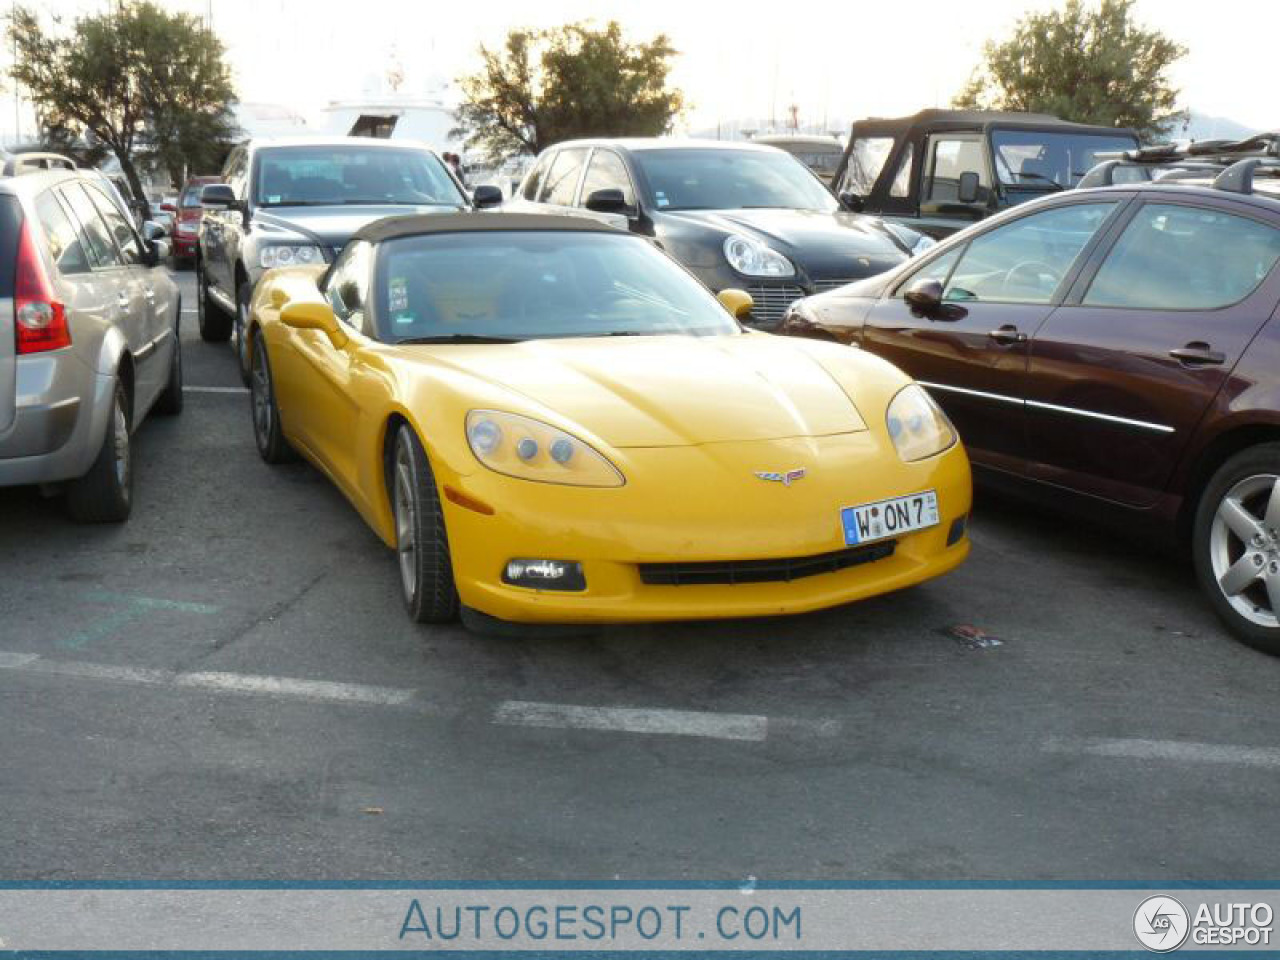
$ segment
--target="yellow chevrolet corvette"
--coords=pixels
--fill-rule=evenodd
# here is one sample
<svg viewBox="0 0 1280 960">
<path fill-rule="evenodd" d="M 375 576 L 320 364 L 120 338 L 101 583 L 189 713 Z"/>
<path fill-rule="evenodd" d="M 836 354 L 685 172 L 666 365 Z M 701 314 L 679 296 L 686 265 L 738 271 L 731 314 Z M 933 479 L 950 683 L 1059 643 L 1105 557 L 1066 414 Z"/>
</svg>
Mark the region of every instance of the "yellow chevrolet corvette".
<svg viewBox="0 0 1280 960">
<path fill-rule="evenodd" d="M 502 621 L 573 623 L 777 615 L 822 608 L 909 586 L 950 571 L 967 556 L 971 482 L 968 460 L 951 424 L 922 388 L 893 366 L 855 348 L 747 331 L 735 318 L 751 308 L 747 294 L 725 290 L 718 299 L 648 240 L 587 219 L 536 215 L 460 214 L 386 219 L 360 230 L 333 265 L 274 269 L 258 284 L 250 311 L 253 428 L 260 453 L 271 464 L 299 451 L 337 485 L 398 558 L 405 604 L 413 620 L 438 623 L 462 614 L 472 625 Z"/>
</svg>

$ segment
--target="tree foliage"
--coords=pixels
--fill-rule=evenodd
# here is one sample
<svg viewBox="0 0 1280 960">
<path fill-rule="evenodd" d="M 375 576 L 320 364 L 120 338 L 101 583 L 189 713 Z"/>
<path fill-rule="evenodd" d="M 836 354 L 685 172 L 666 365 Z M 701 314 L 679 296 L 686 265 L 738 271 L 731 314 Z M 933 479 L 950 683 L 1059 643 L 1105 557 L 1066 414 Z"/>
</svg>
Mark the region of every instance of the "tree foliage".
<svg viewBox="0 0 1280 960">
<path fill-rule="evenodd" d="M 72 141 L 81 135 L 115 155 L 139 200 L 146 203 L 138 170 L 148 164 L 167 171 L 176 182 L 187 168 L 200 173 L 216 164 L 235 128 L 229 108 L 234 93 L 221 42 L 195 16 L 168 12 L 149 0 L 123 0 L 111 12 L 79 18 L 67 30 L 57 17 L 47 31 L 32 8 L 17 7 L 10 17 L 10 29 L 17 56 L 11 72 L 35 106 L 46 141 Z"/>
<path fill-rule="evenodd" d="M 667 78 L 675 51 L 665 34 L 646 42 L 628 43 L 618 23 L 612 21 L 599 30 L 581 22 L 547 30 L 512 30 L 499 50 L 481 48 L 482 68 L 459 81 L 464 101 L 457 112 L 459 126 L 454 135 L 466 136 L 468 145 L 482 149 L 495 162 L 520 153 L 536 154 L 562 140 L 595 136 L 656 136 L 668 131 L 683 107 L 682 92 L 668 87 Z"/>
<path fill-rule="evenodd" d="M 1133 0 L 1102 0 L 1098 8 L 1087 8 L 1078 0 L 1069 0 L 1061 10 L 1030 14 L 1018 22 L 1011 38 L 1003 42 L 988 41 L 984 49 L 984 61 L 952 104 L 958 108 L 1011 110 L 1050 113 L 1070 121 L 1133 128 L 1144 141 L 1167 136 L 1186 115 L 1175 108 L 1179 92 L 1170 84 L 1168 69 L 1186 54 L 1186 49 L 1157 31 L 1135 24 L 1132 15 Z"/>
</svg>

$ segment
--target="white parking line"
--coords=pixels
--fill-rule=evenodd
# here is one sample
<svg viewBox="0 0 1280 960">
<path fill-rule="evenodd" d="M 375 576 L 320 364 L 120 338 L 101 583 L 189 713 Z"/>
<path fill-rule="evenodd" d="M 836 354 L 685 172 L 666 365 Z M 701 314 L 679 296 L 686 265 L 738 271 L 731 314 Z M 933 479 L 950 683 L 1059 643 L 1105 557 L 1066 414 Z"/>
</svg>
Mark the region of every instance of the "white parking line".
<svg viewBox="0 0 1280 960">
<path fill-rule="evenodd" d="M 1081 753 L 1094 756 L 1132 760 L 1147 760 L 1203 764 L 1228 764 L 1272 768 L 1280 768 L 1280 749 L 1186 741 L 1116 738 L 1102 738 L 1083 740 L 1050 740 L 1045 745 L 1046 751 L 1058 753 Z"/>
<path fill-rule="evenodd" d="M 247 675 L 221 672 L 182 673 L 174 677 L 174 686 L 195 687 L 213 690 L 285 696 L 311 700 L 344 703 L 364 703 L 388 706 L 404 706 L 416 695 L 414 690 L 325 681 L 310 681 L 279 677 Z"/>
<path fill-rule="evenodd" d="M 183 391 L 189 393 L 225 394 L 240 395 L 247 394 L 249 390 L 243 387 L 230 387 L 200 386 L 184 385 Z"/>
<path fill-rule="evenodd" d="M 768 720 L 765 716 L 656 709 L 598 707 L 522 701 L 507 701 L 499 705 L 493 717 L 494 723 L 503 725 L 593 730 L 751 741 L 764 741 L 768 733 Z"/>
<path fill-rule="evenodd" d="M 204 689 L 213 691 L 300 699 L 314 702 L 371 704 L 382 706 L 404 706 L 410 704 L 417 692 L 412 689 L 268 676 L 218 672 L 177 672 L 154 669 L 144 669 L 68 660 L 46 659 L 34 654 L 6 652 L 0 651 L 0 669 L 65 676 L 122 683 Z"/>
<path fill-rule="evenodd" d="M 164 688 L 198 689 L 216 693 L 262 696 L 320 703 L 403 708 L 438 716 L 470 714 L 470 709 L 449 710 L 430 703 L 415 689 L 226 672 L 204 671 L 182 672 L 47 658 L 31 653 L 0 651 L 0 671 L 17 672 Z M 780 736 L 832 737 L 840 730 L 838 720 L 801 720 L 732 713 L 589 706 L 509 700 L 500 703 L 488 719 L 498 725 L 673 736 L 763 743 L 773 731 Z"/>
</svg>

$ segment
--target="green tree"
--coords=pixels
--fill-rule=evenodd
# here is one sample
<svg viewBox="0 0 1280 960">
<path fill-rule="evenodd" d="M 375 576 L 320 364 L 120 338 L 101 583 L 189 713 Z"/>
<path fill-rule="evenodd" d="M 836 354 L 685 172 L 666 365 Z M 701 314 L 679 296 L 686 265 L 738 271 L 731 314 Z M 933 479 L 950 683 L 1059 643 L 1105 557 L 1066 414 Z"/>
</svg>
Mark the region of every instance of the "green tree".
<svg viewBox="0 0 1280 960">
<path fill-rule="evenodd" d="M 25 88 L 50 139 L 86 136 L 114 155 L 138 198 L 146 204 L 139 171 L 149 164 L 179 181 L 186 167 L 202 171 L 215 162 L 235 130 L 229 107 L 234 93 L 221 42 L 193 15 L 168 12 L 148 0 L 123 0 L 112 12 L 78 18 L 67 31 L 58 17 L 47 31 L 32 8 L 17 7 L 10 16 L 10 31 L 17 55 L 11 74 Z"/>
<path fill-rule="evenodd" d="M 459 80 L 463 101 L 457 112 L 458 126 L 453 135 L 465 136 L 467 144 L 482 149 L 494 163 L 520 153 L 537 154 L 550 145 L 567 139 L 595 136 L 655 136 L 669 131 L 684 102 L 680 91 L 667 87 L 667 77 L 676 51 L 664 34 L 646 42 L 628 43 L 618 23 L 612 21 L 599 30 L 581 22 L 549 30 L 512 30 L 500 50 L 480 49 L 481 69 Z"/>
<path fill-rule="evenodd" d="M 1068 0 L 1062 10 L 1030 14 L 1018 22 L 1012 36 L 1004 42 L 987 42 L 983 61 L 952 105 L 972 109 L 994 109 L 1050 113 L 1070 121 L 1133 128 L 1144 141 L 1168 136 L 1187 115 L 1176 108 L 1179 91 L 1170 84 L 1168 69 L 1186 54 L 1186 49 L 1162 34 L 1133 22 L 1133 0 L 1102 0 L 1098 8 L 1087 8 L 1078 0 Z"/>
</svg>

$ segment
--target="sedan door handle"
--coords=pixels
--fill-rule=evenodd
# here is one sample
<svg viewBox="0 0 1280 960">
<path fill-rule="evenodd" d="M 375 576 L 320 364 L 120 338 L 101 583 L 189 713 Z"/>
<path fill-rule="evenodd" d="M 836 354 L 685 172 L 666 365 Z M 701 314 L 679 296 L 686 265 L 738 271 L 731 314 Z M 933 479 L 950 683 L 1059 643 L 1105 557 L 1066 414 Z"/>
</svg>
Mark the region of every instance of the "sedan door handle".
<svg viewBox="0 0 1280 960">
<path fill-rule="evenodd" d="M 122 292 L 118 294 L 117 302 L 120 309 L 127 310 L 130 305 L 130 296 L 126 293 Z"/>
<path fill-rule="evenodd" d="M 1202 342 L 1192 342 L 1181 348 L 1170 350 L 1169 355 L 1178 360 L 1181 364 L 1189 366 L 1218 365 L 1225 363 L 1226 358 L 1224 353 L 1212 350 L 1209 344 Z"/>
<path fill-rule="evenodd" d="M 988 336 L 997 343 L 1006 344 L 1013 344 L 1024 343 L 1028 339 L 1027 334 L 1018 331 L 1017 327 L 1013 325 L 1005 325 L 997 329 L 989 332 Z"/>
</svg>

